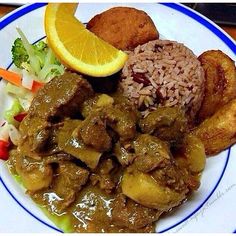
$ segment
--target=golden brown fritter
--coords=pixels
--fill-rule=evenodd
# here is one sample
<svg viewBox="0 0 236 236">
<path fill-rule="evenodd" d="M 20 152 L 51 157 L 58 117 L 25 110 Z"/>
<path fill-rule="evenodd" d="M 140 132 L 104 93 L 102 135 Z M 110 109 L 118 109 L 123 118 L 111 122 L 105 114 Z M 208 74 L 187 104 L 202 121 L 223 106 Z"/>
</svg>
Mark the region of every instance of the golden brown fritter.
<svg viewBox="0 0 236 236">
<path fill-rule="evenodd" d="M 111 44 L 115 47 L 121 50 L 130 50 L 134 49 L 137 45 L 143 44 L 151 40 L 159 39 L 159 34 L 151 18 L 144 11 L 138 10 L 134 8 L 124 7 L 114 7 L 102 13 L 97 15 L 90 20 L 87 25 L 87 29 L 88 29 L 99 37 Z"/>
<path fill-rule="evenodd" d="M 205 73 L 206 82 L 205 83 L 205 94 L 202 105 L 199 112 L 198 118 L 200 122 L 207 118 L 211 116 L 222 106 L 226 104 L 231 100 L 236 97 L 236 71 L 234 61 L 220 50 L 211 50 L 205 52 L 198 57 L 204 69 Z"/>
</svg>

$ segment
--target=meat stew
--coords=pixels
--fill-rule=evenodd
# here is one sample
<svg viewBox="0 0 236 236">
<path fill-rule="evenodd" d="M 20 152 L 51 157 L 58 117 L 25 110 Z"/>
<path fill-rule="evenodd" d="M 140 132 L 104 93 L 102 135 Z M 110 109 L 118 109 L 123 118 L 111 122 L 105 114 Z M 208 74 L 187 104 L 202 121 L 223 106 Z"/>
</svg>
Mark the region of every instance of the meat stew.
<svg viewBox="0 0 236 236">
<path fill-rule="evenodd" d="M 90 83 L 79 75 L 67 72 L 63 76 L 54 78 L 37 93 L 26 116 L 20 124 L 21 140 L 18 146 L 11 150 L 8 163 L 12 172 L 18 175 L 31 198 L 52 215 L 62 220 L 67 217 L 70 232 L 154 232 L 155 223 L 161 215 L 182 204 L 200 185 L 200 177 L 205 165 L 205 154 L 203 145 L 197 137 L 188 134 L 188 124 L 182 111 L 175 108 L 165 108 L 152 112 L 147 117 L 142 118 L 138 110 L 125 98 L 120 93 L 110 94 L 103 94 L 95 93 Z"/>
</svg>

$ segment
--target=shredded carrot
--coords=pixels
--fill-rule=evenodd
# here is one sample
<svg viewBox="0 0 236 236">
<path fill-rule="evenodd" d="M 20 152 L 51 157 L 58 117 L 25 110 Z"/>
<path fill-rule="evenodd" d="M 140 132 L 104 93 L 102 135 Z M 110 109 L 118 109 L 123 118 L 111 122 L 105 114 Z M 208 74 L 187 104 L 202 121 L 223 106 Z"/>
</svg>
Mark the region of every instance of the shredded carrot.
<svg viewBox="0 0 236 236">
<path fill-rule="evenodd" d="M 17 86 L 21 86 L 21 81 L 22 79 L 20 75 L 16 73 L 0 68 L 0 77 L 1 77 L 11 83 Z"/>
<path fill-rule="evenodd" d="M 0 68 L 0 77 L 1 77 L 11 83 L 17 86 L 21 87 L 22 85 L 22 77 L 18 74 L 14 72 L 6 70 L 2 68 Z M 44 84 L 40 82 L 34 80 L 33 83 L 33 85 L 31 91 L 34 93 L 38 91 Z"/>
</svg>

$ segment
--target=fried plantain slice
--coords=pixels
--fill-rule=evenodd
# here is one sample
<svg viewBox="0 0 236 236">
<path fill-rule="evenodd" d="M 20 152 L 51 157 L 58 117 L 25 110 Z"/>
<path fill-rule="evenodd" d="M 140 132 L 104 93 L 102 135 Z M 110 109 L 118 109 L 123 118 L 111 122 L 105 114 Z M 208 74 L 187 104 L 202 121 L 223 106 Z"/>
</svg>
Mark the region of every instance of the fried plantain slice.
<svg viewBox="0 0 236 236">
<path fill-rule="evenodd" d="M 206 155 L 214 155 L 222 151 L 230 146 L 236 142 L 236 99 L 233 99 L 227 104 L 222 107 L 211 117 L 203 121 L 192 133 L 198 137 L 203 142 L 205 149 Z"/>
<path fill-rule="evenodd" d="M 220 50 L 211 50 L 205 52 L 199 56 L 198 60 L 199 59 L 203 68 L 205 72 L 205 93 L 203 101 L 200 109 L 198 115 L 198 121 L 201 122 L 207 118 L 211 116 L 222 106 L 226 104 L 231 100 L 236 97 L 236 70 L 235 66 L 234 61 Z"/>
</svg>

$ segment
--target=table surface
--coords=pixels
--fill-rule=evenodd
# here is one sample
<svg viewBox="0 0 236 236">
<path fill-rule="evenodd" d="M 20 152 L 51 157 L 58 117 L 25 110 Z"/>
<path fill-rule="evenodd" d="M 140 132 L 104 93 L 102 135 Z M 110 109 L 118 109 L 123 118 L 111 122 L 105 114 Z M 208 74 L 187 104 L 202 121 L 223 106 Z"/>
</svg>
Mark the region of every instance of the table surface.
<svg viewBox="0 0 236 236">
<path fill-rule="evenodd" d="M 10 12 L 16 9 L 17 8 L 16 6 L 0 5 L 0 17 L 1 17 Z M 224 29 L 230 36 L 231 34 L 232 39 L 233 37 L 235 41 L 236 39 L 236 26 L 226 26 L 220 25 L 220 27 Z"/>
</svg>

